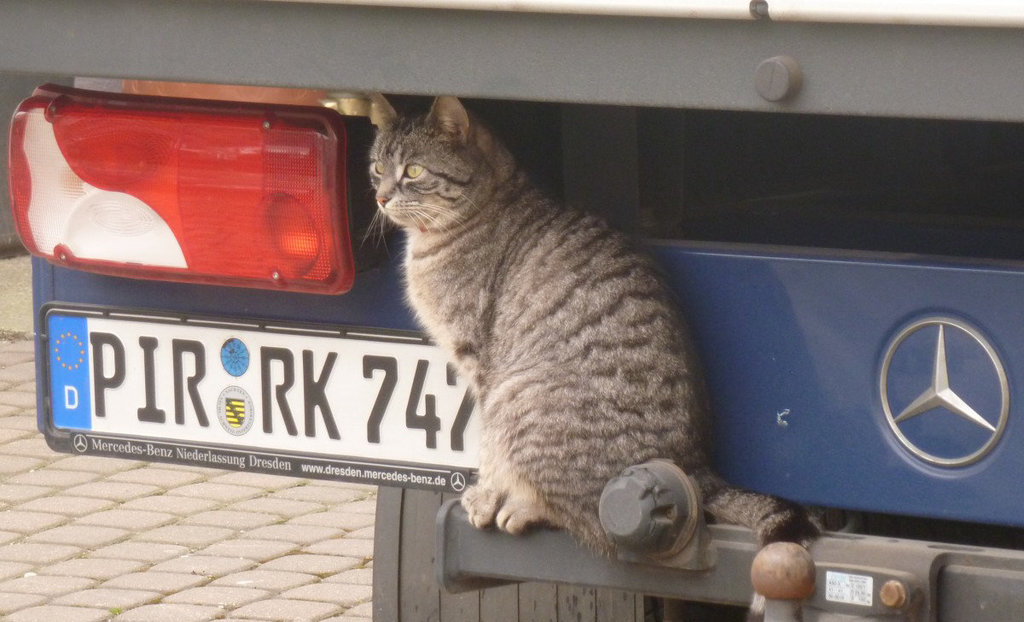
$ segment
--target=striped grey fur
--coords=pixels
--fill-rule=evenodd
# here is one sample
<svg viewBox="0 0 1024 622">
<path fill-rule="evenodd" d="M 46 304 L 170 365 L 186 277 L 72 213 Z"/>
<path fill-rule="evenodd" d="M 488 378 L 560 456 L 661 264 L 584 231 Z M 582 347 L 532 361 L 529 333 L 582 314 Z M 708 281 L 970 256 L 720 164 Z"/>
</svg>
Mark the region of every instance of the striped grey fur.
<svg viewBox="0 0 1024 622">
<path fill-rule="evenodd" d="M 763 543 L 783 539 L 806 543 L 818 533 L 801 508 L 785 501 L 729 487 L 708 469 L 709 408 L 697 357 L 686 326 L 650 259 L 629 240 L 592 215 L 561 208 L 536 190 L 497 138 L 453 97 L 440 97 L 426 116 L 400 118 L 382 97 L 375 101 L 381 125 L 371 155 L 371 171 L 381 215 L 408 231 L 404 268 L 409 303 L 430 336 L 452 356 L 461 375 L 472 383 L 483 423 L 479 482 L 464 493 L 462 501 L 474 526 L 496 526 L 513 534 L 540 524 L 568 529 L 584 544 L 605 554 L 614 551 L 598 521 L 598 502 L 604 484 L 625 467 L 656 458 L 669 458 L 698 480 L 708 511 L 721 521 L 750 525 Z"/>
</svg>

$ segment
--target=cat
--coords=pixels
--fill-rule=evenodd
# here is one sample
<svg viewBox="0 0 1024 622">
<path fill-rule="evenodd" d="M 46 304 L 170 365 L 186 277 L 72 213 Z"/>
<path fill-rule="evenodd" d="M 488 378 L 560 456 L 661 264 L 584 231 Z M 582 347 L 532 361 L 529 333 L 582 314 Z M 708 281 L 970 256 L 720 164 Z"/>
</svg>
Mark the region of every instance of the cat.
<svg viewBox="0 0 1024 622">
<path fill-rule="evenodd" d="M 408 232 L 403 271 L 408 302 L 425 331 L 452 358 L 461 376 L 469 381 L 483 422 L 478 482 L 463 492 L 461 502 L 473 526 L 519 534 L 536 525 L 567 529 L 584 547 L 612 556 L 616 548 L 599 524 L 598 504 L 604 484 L 629 466 L 657 458 L 671 459 L 697 482 L 706 511 L 719 521 L 751 527 L 759 542 L 791 541 L 807 545 L 819 532 L 802 507 L 785 500 L 734 488 L 715 475 L 709 465 L 710 409 L 698 358 L 685 322 L 651 259 L 628 238 L 594 215 L 561 207 L 534 186 L 501 141 L 454 97 L 438 97 L 426 115 L 399 115 L 383 97 L 374 96 L 378 130 L 370 155 L 370 175 L 380 215 Z"/>
</svg>

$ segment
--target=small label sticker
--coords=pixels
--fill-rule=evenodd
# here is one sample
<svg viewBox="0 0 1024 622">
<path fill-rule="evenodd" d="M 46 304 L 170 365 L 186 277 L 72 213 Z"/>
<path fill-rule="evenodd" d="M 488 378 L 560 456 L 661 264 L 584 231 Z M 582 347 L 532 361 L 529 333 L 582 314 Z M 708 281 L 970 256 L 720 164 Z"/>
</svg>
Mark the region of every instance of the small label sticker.
<svg viewBox="0 0 1024 622">
<path fill-rule="evenodd" d="M 873 580 L 871 576 L 858 575 L 829 571 L 826 574 L 826 590 L 825 596 L 827 601 L 871 607 L 873 603 Z"/>
</svg>

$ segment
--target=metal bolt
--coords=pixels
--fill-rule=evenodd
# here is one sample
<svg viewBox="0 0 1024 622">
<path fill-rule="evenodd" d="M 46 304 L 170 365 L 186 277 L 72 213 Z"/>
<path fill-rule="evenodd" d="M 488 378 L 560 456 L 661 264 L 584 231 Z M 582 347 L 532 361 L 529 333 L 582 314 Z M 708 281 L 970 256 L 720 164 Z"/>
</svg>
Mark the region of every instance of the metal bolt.
<svg viewBox="0 0 1024 622">
<path fill-rule="evenodd" d="M 262 128 L 265 130 L 270 130 L 271 128 L 271 122 L 268 120 L 264 120 L 262 124 Z"/>
<path fill-rule="evenodd" d="M 906 604 L 907 598 L 907 589 L 903 582 L 896 580 L 889 580 L 880 588 L 880 599 L 883 604 L 890 608 L 897 609 L 901 608 Z"/>
<path fill-rule="evenodd" d="M 276 281 L 280 281 L 281 277 L 280 273 L 278 271 L 274 271 L 271 275 L 272 280 Z"/>
<path fill-rule="evenodd" d="M 751 0 L 749 7 L 750 15 L 756 19 L 770 19 L 769 10 L 769 3 L 765 0 Z"/>
<path fill-rule="evenodd" d="M 777 102 L 793 97 L 800 91 L 802 84 L 802 71 L 796 60 L 789 56 L 782 55 L 766 59 L 758 65 L 755 75 L 755 87 L 759 95 L 767 101 Z"/>
</svg>

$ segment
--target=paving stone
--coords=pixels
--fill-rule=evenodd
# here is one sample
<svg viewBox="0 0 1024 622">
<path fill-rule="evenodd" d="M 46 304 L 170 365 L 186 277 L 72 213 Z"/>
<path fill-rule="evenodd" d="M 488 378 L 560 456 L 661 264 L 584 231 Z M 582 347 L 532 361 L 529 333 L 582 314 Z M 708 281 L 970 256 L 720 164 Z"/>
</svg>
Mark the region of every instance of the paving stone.
<svg viewBox="0 0 1024 622">
<path fill-rule="evenodd" d="M 176 488 L 174 493 L 181 496 L 202 498 L 225 502 L 234 502 L 262 495 L 263 491 L 256 487 L 221 484 L 216 484 L 208 482 L 201 482 Z"/>
<path fill-rule="evenodd" d="M 215 580 L 210 584 L 217 586 L 248 587 L 278 591 L 290 589 L 314 582 L 318 578 L 309 574 L 290 572 L 259 570 L 250 570 L 225 576 Z"/>
<path fill-rule="evenodd" d="M 219 577 L 247 570 L 255 566 L 257 562 L 253 560 L 244 558 L 202 555 L 185 555 L 178 558 L 168 560 L 152 567 L 151 570 L 157 572 L 166 572 L 192 574 L 210 577 Z"/>
<path fill-rule="evenodd" d="M 259 562 L 264 561 L 285 555 L 297 550 L 299 545 L 289 542 L 239 539 L 219 542 L 209 546 L 195 554 L 200 555 L 244 558 Z"/>
<path fill-rule="evenodd" d="M 0 580 L 5 580 L 11 578 L 19 577 L 32 570 L 33 566 L 34 565 L 21 562 L 0 561 Z"/>
<path fill-rule="evenodd" d="M 226 526 L 236 529 L 247 530 L 278 523 L 282 520 L 281 516 L 257 512 L 246 512 L 226 510 L 212 510 L 187 517 L 182 520 L 181 524 L 190 525 Z"/>
<path fill-rule="evenodd" d="M 259 488 L 266 491 L 280 490 L 301 485 L 304 481 L 293 477 L 247 472 L 228 472 L 209 479 L 210 483 L 249 486 Z"/>
<path fill-rule="evenodd" d="M 0 455 L 0 476 L 12 475 L 29 471 L 45 464 L 45 461 L 35 458 L 18 455 Z"/>
<path fill-rule="evenodd" d="M 205 586 L 186 590 L 166 597 L 162 602 L 213 606 L 233 609 L 268 596 L 270 592 L 257 589 L 237 587 L 211 586 Z"/>
<path fill-rule="evenodd" d="M 181 556 L 188 553 L 189 549 L 183 546 L 163 543 L 162 544 L 142 542 L 123 542 L 108 546 L 89 553 L 90 558 L 104 558 L 121 559 L 154 563 Z"/>
<path fill-rule="evenodd" d="M 376 485 L 353 482 L 336 480 L 320 480 L 316 480 L 316 485 L 350 489 L 364 492 L 368 494 L 376 495 L 378 488 Z"/>
<path fill-rule="evenodd" d="M 27 537 L 25 542 L 33 542 L 55 544 L 75 544 L 86 547 L 93 548 L 105 546 L 121 540 L 131 535 L 128 530 L 106 527 L 82 525 L 65 525 L 40 532 Z"/>
<path fill-rule="evenodd" d="M 352 513 L 374 515 L 376 511 L 376 498 L 368 498 L 363 500 L 349 503 L 344 506 L 344 511 Z"/>
<path fill-rule="evenodd" d="M 127 574 L 112 578 L 99 586 L 104 588 L 152 591 L 169 594 L 204 584 L 209 580 L 205 577 L 180 573 L 171 573 L 146 571 Z"/>
<path fill-rule="evenodd" d="M 365 602 L 350 609 L 345 612 L 346 615 L 367 618 L 372 618 L 373 615 L 372 602 Z"/>
<path fill-rule="evenodd" d="M 366 622 L 366 620 L 370 619 L 370 616 L 355 615 L 350 612 L 353 610 L 349 610 L 338 616 L 333 616 L 322 620 L 319 622 Z"/>
<path fill-rule="evenodd" d="M 25 361 L 13 361 L 3 365 L 0 374 L 4 381 L 12 383 L 22 383 L 34 381 L 35 377 L 35 364 L 33 359 Z"/>
<path fill-rule="evenodd" d="M 111 619 L 109 610 L 51 605 L 45 605 L 21 610 L 4 618 L 5 622 L 101 622 Z"/>
<path fill-rule="evenodd" d="M 198 473 L 208 478 L 213 477 L 224 472 L 224 470 L 220 468 L 199 466 L 194 464 L 170 463 L 161 464 L 161 468 L 174 470 L 178 470 Z"/>
<path fill-rule="evenodd" d="M 201 499 L 178 496 L 173 493 L 139 498 L 128 501 L 120 505 L 124 509 L 133 509 L 168 513 L 180 516 L 185 516 L 210 509 L 219 505 L 217 501 L 206 499 Z"/>
<path fill-rule="evenodd" d="M 8 390 L 0 393 L 0 404 L 4 404 L 23 409 L 34 409 L 36 405 L 36 397 L 34 393 L 21 392 Z"/>
<path fill-rule="evenodd" d="M 289 524 L 310 525 L 336 528 L 351 531 L 374 525 L 374 515 L 346 513 L 342 505 L 341 509 L 319 512 L 297 516 L 287 521 Z"/>
<path fill-rule="evenodd" d="M 375 530 L 373 525 L 348 532 L 344 537 L 348 538 L 367 539 L 372 540 L 375 536 Z"/>
<path fill-rule="evenodd" d="M 205 547 L 217 542 L 230 538 L 236 534 L 234 529 L 205 526 L 179 525 L 168 525 L 162 527 L 146 531 L 136 535 L 135 540 L 148 542 L 176 544 L 192 548 Z"/>
<path fill-rule="evenodd" d="M 0 342 L 0 370 L 12 365 L 29 361 L 33 361 L 35 356 L 34 341 L 30 340 L 20 340 L 16 341 L 10 341 Z M 27 349 L 24 344 L 29 344 Z"/>
<path fill-rule="evenodd" d="M 67 594 L 51 601 L 55 605 L 61 605 L 100 608 L 109 610 L 118 609 L 123 610 L 136 607 L 154 602 L 162 598 L 162 593 L 150 591 L 123 589 L 95 588 Z"/>
<path fill-rule="evenodd" d="M 353 568 L 326 578 L 322 581 L 333 583 L 343 583 L 353 585 L 372 586 L 373 573 L 372 568 Z"/>
<path fill-rule="evenodd" d="M 33 408 L 21 409 L 21 416 L 10 416 L 0 421 L 0 426 L 7 429 L 27 431 L 31 433 L 27 438 L 39 433 L 33 405 Z M 55 459 L 60 459 L 62 454 L 55 454 Z M 1 396 L 6 394 L 0 393 Z"/>
<path fill-rule="evenodd" d="M 113 509 L 84 516 L 75 521 L 75 525 L 101 525 L 126 529 L 137 532 L 162 526 L 175 521 L 179 518 L 169 513 L 135 510 Z"/>
<path fill-rule="evenodd" d="M 338 539 L 328 540 L 322 541 L 305 547 L 301 550 L 307 553 L 325 555 L 337 555 L 353 557 L 372 557 L 373 553 L 373 540 L 340 538 Z"/>
<path fill-rule="evenodd" d="M 371 586 L 331 583 L 316 583 L 291 589 L 280 594 L 278 598 L 332 603 L 346 609 L 368 600 L 372 597 L 372 590 Z"/>
<path fill-rule="evenodd" d="M 293 620 L 297 621 L 318 620 L 340 612 L 341 608 L 330 603 L 301 601 L 280 599 L 267 599 L 247 605 L 233 611 L 229 614 L 229 618 L 251 618 L 261 620 Z"/>
<path fill-rule="evenodd" d="M 4 531 L 0 530 L 0 545 L 8 544 L 15 541 L 23 538 L 24 534 L 16 532 Z"/>
<path fill-rule="evenodd" d="M 271 493 L 271 498 L 285 499 L 311 502 L 325 505 L 334 505 L 359 500 L 365 497 L 365 493 L 348 489 L 314 485 L 310 485 L 293 487 Z"/>
<path fill-rule="evenodd" d="M 155 486 L 167 490 L 197 482 L 203 478 L 202 474 L 186 471 L 156 467 L 145 467 L 113 474 L 108 477 L 106 481 L 112 481 L 142 484 Z"/>
<path fill-rule="evenodd" d="M 10 593 L 0 593 L 0 615 L 5 622 L 12 619 L 11 614 L 19 610 L 43 604 L 47 601 L 47 597 L 36 594 Z M 43 620 L 57 620 L 61 618 L 43 619 L 45 618 L 35 618 L 36 622 L 40 622 Z"/>
<path fill-rule="evenodd" d="M 60 577 L 31 574 L 30 575 L 8 580 L 0 584 L 0 592 L 9 593 L 35 594 L 52 597 L 90 588 L 95 584 L 94 580 L 81 577 Z"/>
<path fill-rule="evenodd" d="M 107 580 L 120 575 L 139 571 L 147 567 L 148 563 L 135 560 L 97 558 L 74 558 L 45 567 L 36 571 L 41 575 L 73 576 L 84 577 L 100 580 Z"/>
<path fill-rule="evenodd" d="M 0 484 L 0 502 L 4 502 L 12 504 L 17 504 L 21 503 L 50 494 L 55 489 L 48 487 L 30 485 L 8 484 Z"/>
<path fill-rule="evenodd" d="M 292 572 L 303 572 L 322 576 L 331 575 L 360 566 L 363 562 L 362 558 L 321 555 L 299 554 L 293 554 L 280 557 L 266 562 L 259 567 L 263 570 L 272 570 Z"/>
<path fill-rule="evenodd" d="M 222 612 L 219 608 L 196 605 L 182 604 L 159 603 L 140 607 L 122 613 L 115 618 L 116 622 L 203 622 L 220 618 Z"/>
<path fill-rule="evenodd" d="M 260 512 L 278 515 L 289 518 L 315 512 L 321 511 L 325 508 L 320 504 L 301 501 L 264 497 L 260 497 L 231 504 L 225 508 L 231 510 Z"/>
<path fill-rule="evenodd" d="M 16 429 L 7 428 L 0 425 L 0 443 L 5 443 L 22 438 L 26 438 L 31 436 L 38 432 Z M 4 417 L 15 414 L 16 408 L 0 405 L 0 417 Z M 5 409 L 11 409 L 6 412 Z"/>
<path fill-rule="evenodd" d="M 21 415 L 25 413 L 26 409 L 22 407 L 8 404 L 4 404 L 0 403 L 0 417 L 5 417 Z"/>
<path fill-rule="evenodd" d="M 109 474 L 135 469 L 144 466 L 144 462 L 95 456 L 73 455 L 62 459 L 54 463 L 53 468 Z"/>
<path fill-rule="evenodd" d="M 5 561 L 34 563 L 39 564 L 47 564 L 68 559 L 81 553 L 81 547 L 53 544 L 31 543 L 16 543 L 0 547 L 0 560 Z"/>
<path fill-rule="evenodd" d="M 33 457 L 49 459 L 59 455 L 52 450 L 42 436 L 38 436 L 7 443 L 3 448 L 4 455 L 12 455 Z"/>
<path fill-rule="evenodd" d="M 131 483 L 103 481 L 95 481 L 70 488 L 65 491 L 66 494 L 77 496 L 100 498 L 123 502 L 132 499 L 146 496 L 161 492 L 161 489 L 155 486 Z"/>
<path fill-rule="evenodd" d="M 81 516 L 113 507 L 116 503 L 110 500 L 93 498 L 62 495 L 56 495 L 48 497 L 36 499 L 18 505 L 15 509 L 29 511 L 47 512 L 75 516 Z"/>
<path fill-rule="evenodd" d="M 97 479 L 102 476 L 94 473 L 63 470 L 50 467 L 11 476 L 6 479 L 8 483 L 60 488 L 66 488 L 89 482 Z"/>
<path fill-rule="evenodd" d="M 343 534 L 342 530 L 332 528 L 303 525 L 280 524 L 282 525 L 271 525 L 246 532 L 242 537 L 266 540 L 276 540 L 292 542 L 300 544 L 310 544 L 331 538 L 337 537 Z"/>
<path fill-rule="evenodd" d="M 68 518 L 64 515 L 49 513 L 14 510 L 8 510 L 0 513 L 0 525 L 3 529 L 23 533 L 28 533 L 51 528 L 67 522 Z"/>
</svg>

